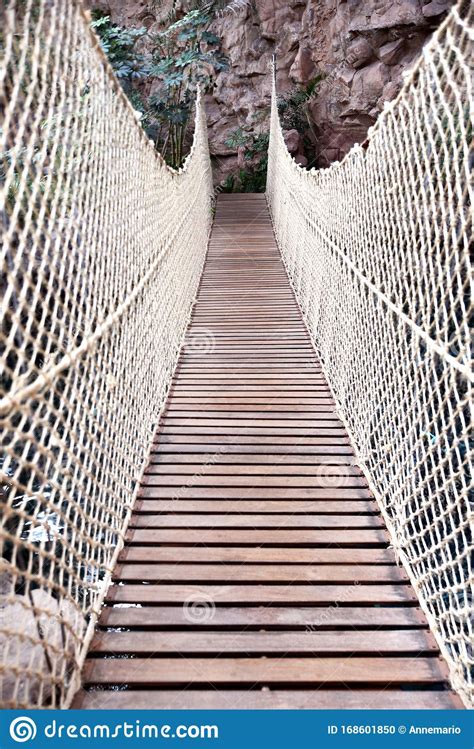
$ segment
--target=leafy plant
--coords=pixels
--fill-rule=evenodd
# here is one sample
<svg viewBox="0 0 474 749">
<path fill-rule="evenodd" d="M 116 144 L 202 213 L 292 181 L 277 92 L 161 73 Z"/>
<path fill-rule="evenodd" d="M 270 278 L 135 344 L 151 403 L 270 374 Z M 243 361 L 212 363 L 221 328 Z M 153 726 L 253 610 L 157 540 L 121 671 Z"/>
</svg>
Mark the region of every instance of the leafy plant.
<svg viewBox="0 0 474 749">
<path fill-rule="evenodd" d="M 142 124 L 162 155 L 172 167 L 177 168 L 182 164 L 188 143 L 188 132 L 198 85 L 204 93 L 211 88 L 217 73 L 227 66 L 226 58 L 221 54 L 219 47 L 220 39 L 208 29 L 214 20 L 217 6 L 222 6 L 221 2 L 204 2 L 196 0 L 193 7 L 181 17 L 171 23 L 167 21 L 158 33 L 149 34 L 145 28 L 127 29 L 111 24 L 109 16 L 95 16 L 92 25 L 101 38 L 102 46 L 134 107 L 142 113 Z M 151 96 L 145 97 L 136 83 L 139 79 L 152 76 L 157 83 Z M 142 40 L 148 51 L 147 55 L 137 51 L 137 43 Z M 178 6 L 174 3 L 172 17 L 176 19 Z"/>
<path fill-rule="evenodd" d="M 309 111 L 309 105 L 316 95 L 318 86 L 322 80 L 322 76 L 317 76 L 310 81 L 303 87 L 294 89 L 284 96 L 279 97 L 277 102 L 278 110 L 283 129 L 295 129 L 302 133 L 309 128 L 312 129 L 312 123 Z"/>
<path fill-rule="evenodd" d="M 294 89 L 284 96 L 279 97 L 277 103 L 280 120 L 284 130 L 289 130 L 296 129 L 303 137 L 303 144 L 305 156 L 307 157 L 309 164 L 314 163 L 317 140 L 317 134 L 315 130 L 314 122 L 310 112 L 310 106 L 317 94 L 319 85 L 324 78 L 318 75 L 302 87 Z"/>
<path fill-rule="evenodd" d="M 111 23 L 110 17 L 95 14 L 92 26 L 100 36 L 102 45 L 135 109 L 142 113 L 141 122 L 167 162 L 176 169 L 182 164 L 190 142 L 190 128 L 197 87 L 206 92 L 212 88 L 217 74 L 227 67 L 227 61 L 220 49 L 220 39 L 210 28 L 217 15 L 227 12 L 237 13 L 251 5 L 247 0 L 228 2 L 221 0 L 193 0 L 184 14 L 180 4 L 175 2 L 160 31 L 150 34 L 145 28 L 125 29 Z M 261 127 L 257 123 L 256 132 L 240 128 L 230 133 L 226 142 L 232 148 L 245 150 L 245 166 L 240 168 L 223 187 L 249 191 L 261 191 L 265 189 L 267 160 L 268 134 L 258 132 Z M 305 151 L 310 160 L 317 139 L 309 112 L 309 105 L 322 78 L 317 76 L 305 86 L 292 91 L 278 102 L 280 116 L 284 129 L 296 129 L 304 135 Z M 153 94 L 145 95 L 141 80 L 151 77 L 154 81 Z"/>
<path fill-rule="evenodd" d="M 244 161 L 248 162 L 247 168 L 241 168 L 234 174 L 227 178 L 223 185 L 223 192 L 265 192 L 268 158 L 269 132 L 258 133 L 250 132 L 238 128 L 231 132 L 225 142 L 229 148 L 244 149 Z"/>
<path fill-rule="evenodd" d="M 173 167 L 178 167 L 183 162 L 187 133 L 198 85 L 204 92 L 210 89 L 217 73 L 227 67 L 227 60 L 219 51 L 219 38 L 208 30 L 214 18 L 211 8 L 202 8 L 195 8 L 152 38 L 154 52 L 150 72 L 160 83 L 159 89 L 149 100 L 150 109 L 158 125 L 155 140 L 158 149 Z"/>
<path fill-rule="evenodd" d="M 134 28 L 125 28 L 112 24 L 110 16 L 102 16 L 95 10 L 91 26 L 99 36 L 101 45 L 111 64 L 118 78 L 123 82 L 142 77 L 148 72 L 144 55 L 137 52 L 136 45 L 138 40 L 145 36 L 147 32 L 146 27 Z"/>
</svg>

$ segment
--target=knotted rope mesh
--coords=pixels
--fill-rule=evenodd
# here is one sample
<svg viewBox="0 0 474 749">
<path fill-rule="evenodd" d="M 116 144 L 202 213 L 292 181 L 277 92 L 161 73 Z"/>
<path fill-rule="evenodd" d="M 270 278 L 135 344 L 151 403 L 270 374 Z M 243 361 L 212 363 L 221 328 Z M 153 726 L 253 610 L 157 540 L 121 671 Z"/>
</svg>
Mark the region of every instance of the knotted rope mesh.
<svg viewBox="0 0 474 749">
<path fill-rule="evenodd" d="M 451 668 L 452 683 L 468 703 L 473 701 L 473 613 L 471 457 L 469 438 L 469 407 L 471 392 L 469 319 L 472 314 L 469 244 L 472 221 L 472 186 L 470 176 L 472 95 L 470 66 L 473 40 L 472 7 L 463 2 L 453 9 L 406 79 L 399 97 L 385 107 L 366 144 L 354 147 L 343 162 L 321 171 L 301 169 L 287 152 L 279 122 L 275 89 L 273 93 L 267 196 L 280 249 L 337 402 L 388 525 L 396 552 L 407 568 L 427 616 Z"/>
<path fill-rule="evenodd" d="M 79 669 L 122 539 L 139 480 L 177 358 L 202 269 L 211 221 L 211 176 L 204 114 L 198 102 L 192 151 L 181 170 L 171 171 L 153 149 L 104 57 L 77 0 L 24 0 L 1 5 L 0 26 L 3 56 L 0 67 L 1 137 L 1 207 L 3 316 L 0 339 L 2 360 L 0 416 L 3 439 L 3 502 L 0 595 L 1 702 L 5 706 L 66 706 L 76 688 Z"/>
</svg>

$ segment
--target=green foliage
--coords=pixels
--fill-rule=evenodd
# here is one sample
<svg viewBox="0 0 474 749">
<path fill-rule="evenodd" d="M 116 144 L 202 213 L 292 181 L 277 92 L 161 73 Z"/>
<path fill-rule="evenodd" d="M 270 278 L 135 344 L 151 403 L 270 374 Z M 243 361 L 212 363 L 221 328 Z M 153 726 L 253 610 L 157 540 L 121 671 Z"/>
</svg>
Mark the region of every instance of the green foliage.
<svg viewBox="0 0 474 749">
<path fill-rule="evenodd" d="M 316 94 L 319 85 L 322 80 L 322 76 L 317 76 L 310 81 L 303 87 L 293 89 L 290 93 L 285 96 L 279 97 L 278 102 L 278 110 L 283 129 L 294 129 L 303 134 L 307 129 L 312 127 L 312 122 L 309 113 L 309 105 Z"/>
<path fill-rule="evenodd" d="M 159 32 L 151 34 L 145 29 L 125 29 L 111 24 L 109 16 L 100 17 L 96 13 L 92 25 L 101 38 L 102 46 L 134 107 L 142 113 L 142 124 L 160 152 L 170 165 L 177 169 L 182 163 L 188 143 L 188 132 L 198 85 L 204 93 L 212 87 L 216 74 L 227 67 L 226 59 L 219 51 L 220 38 L 208 30 L 215 17 L 215 10 L 219 2 L 202 2 L 195 0 L 194 6 L 180 18 L 176 20 L 177 10 L 174 6 L 172 16 Z M 145 76 L 152 76 L 155 80 L 154 93 L 146 98 L 135 82 Z M 148 55 L 137 52 L 137 43 L 144 40 Z"/>
<path fill-rule="evenodd" d="M 182 163 L 186 144 L 186 137 L 198 85 L 204 93 L 211 88 L 217 73 L 225 68 L 227 63 L 218 48 L 219 38 L 209 31 L 209 26 L 215 18 L 210 5 L 194 8 L 162 31 L 152 37 L 153 47 L 153 56 L 150 72 L 161 84 L 149 101 L 150 109 L 158 125 L 154 138 L 158 149 L 171 165 L 176 168 Z"/>
<path fill-rule="evenodd" d="M 102 48 L 109 60 L 123 88 L 135 110 L 141 113 L 141 122 L 146 131 L 150 124 L 150 114 L 147 104 L 135 83 L 149 76 L 149 64 L 145 55 L 137 50 L 137 43 L 146 37 L 147 31 L 146 27 L 134 28 L 123 28 L 112 23 L 108 15 L 104 15 L 99 11 L 93 11 L 91 26 L 99 36 Z"/>
<path fill-rule="evenodd" d="M 280 121 L 284 130 L 297 130 L 303 137 L 302 141 L 305 155 L 309 165 L 314 164 L 316 153 L 317 135 L 312 117 L 310 111 L 310 105 L 317 94 L 319 85 L 323 79 L 323 76 L 318 75 L 302 87 L 294 89 L 284 96 L 279 97 L 277 104 Z"/>
<path fill-rule="evenodd" d="M 269 132 L 257 133 L 245 131 L 241 127 L 231 132 L 225 142 L 228 147 L 237 149 L 244 148 L 244 161 L 248 162 L 248 166 L 240 169 L 234 174 L 227 178 L 223 185 L 223 192 L 265 192 L 266 183 L 268 156 Z"/>
<path fill-rule="evenodd" d="M 197 86 L 204 92 L 212 89 L 217 74 L 227 67 L 227 61 L 220 51 L 220 38 L 209 29 L 217 14 L 224 12 L 237 12 L 251 4 L 247 0 L 228 2 L 221 0 L 194 0 L 185 14 L 176 2 L 159 32 L 149 33 L 145 28 L 125 29 L 111 23 L 110 17 L 95 13 L 92 25 L 101 38 L 102 45 L 134 108 L 142 113 L 141 121 L 149 136 L 168 163 L 176 169 L 181 165 L 191 140 L 190 130 Z M 226 143 L 235 150 L 243 147 L 246 165 L 233 175 L 224 189 L 238 189 L 246 191 L 261 191 L 265 189 L 267 161 L 268 134 L 239 128 L 230 133 Z M 296 129 L 304 135 L 305 151 L 310 161 L 316 139 L 308 107 L 322 78 L 316 77 L 305 86 L 292 91 L 278 102 L 279 111 L 284 129 Z M 148 77 L 154 78 L 153 92 L 150 96 L 141 82 Z M 257 131 L 261 126 L 255 122 L 254 127 Z"/>
<path fill-rule="evenodd" d="M 244 161 L 249 163 L 246 168 L 241 168 L 224 182 L 222 188 L 224 192 L 265 192 L 266 183 L 269 137 L 268 132 L 259 133 L 254 131 L 238 128 L 230 133 L 225 142 L 226 145 L 235 150 L 244 149 Z M 318 86 L 322 79 L 319 75 L 313 79 L 304 87 L 296 88 L 284 97 L 280 97 L 278 101 L 278 109 L 282 125 L 285 130 L 295 129 L 303 135 L 303 141 L 305 152 L 309 162 L 313 160 L 316 138 L 309 112 L 309 105 L 317 92 Z"/>
<path fill-rule="evenodd" d="M 102 16 L 95 10 L 91 26 L 99 36 L 101 45 L 111 64 L 118 78 L 131 80 L 142 77 L 147 74 L 147 70 L 144 56 L 136 51 L 137 41 L 146 35 L 146 27 L 136 28 L 124 28 L 112 24 L 109 16 Z"/>
</svg>

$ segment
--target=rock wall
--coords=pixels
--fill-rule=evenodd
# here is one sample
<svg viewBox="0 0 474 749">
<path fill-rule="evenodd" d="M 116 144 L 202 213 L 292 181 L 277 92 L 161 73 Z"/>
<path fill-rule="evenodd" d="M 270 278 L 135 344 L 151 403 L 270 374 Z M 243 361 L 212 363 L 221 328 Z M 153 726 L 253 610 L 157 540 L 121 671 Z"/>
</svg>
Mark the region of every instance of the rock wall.
<svg viewBox="0 0 474 749">
<path fill-rule="evenodd" d="M 307 84 L 317 76 L 323 77 L 307 106 L 315 145 L 312 165 L 323 166 L 340 159 L 354 143 L 363 141 L 386 101 L 395 97 L 402 83 L 402 73 L 410 67 L 433 30 L 438 26 L 452 2 L 448 0 L 255 0 L 234 0 L 229 9 L 217 18 L 214 29 L 222 38 L 222 49 L 229 59 L 229 69 L 219 75 L 213 94 L 206 97 L 211 147 L 214 156 L 216 182 L 220 181 L 242 164 L 242 155 L 224 143 L 230 131 L 242 126 L 261 133 L 268 129 L 271 84 L 270 67 L 272 56 L 276 54 L 278 91 L 282 94 Z M 150 0 L 89 0 L 89 5 L 109 12 L 113 21 L 123 25 L 145 25 L 151 28 L 167 10 L 167 1 L 160 4 Z M 301 143 L 293 137 L 292 151 L 301 153 Z"/>
</svg>

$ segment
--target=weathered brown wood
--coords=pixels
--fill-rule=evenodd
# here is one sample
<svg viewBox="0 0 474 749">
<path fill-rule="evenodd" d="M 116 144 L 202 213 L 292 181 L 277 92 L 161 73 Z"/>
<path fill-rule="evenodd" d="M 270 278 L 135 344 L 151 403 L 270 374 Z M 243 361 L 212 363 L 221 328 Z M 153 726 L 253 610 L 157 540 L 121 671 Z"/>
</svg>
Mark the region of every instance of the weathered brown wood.
<svg viewBox="0 0 474 749">
<path fill-rule="evenodd" d="M 339 436 L 330 435 L 309 437 L 293 435 L 284 436 L 274 435 L 271 430 L 258 436 L 243 434 L 238 430 L 234 430 L 234 434 L 212 434 L 212 430 L 208 435 L 196 434 L 172 434 L 160 432 L 157 445 L 159 449 L 168 444 L 183 444 L 193 446 L 194 444 L 229 445 L 229 450 L 245 452 L 245 447 L 249 445 L 265 447 L 265 452 L 270 452 L 268 448 L 272 447 L 271 452 L 278 452 L 273 446 L 285 446 L 284 454 L 288 454 L 292 452 L 298 454 L 304 447 L 331 446 L 339 448 L 350 444 L 347 436 L 341 432 Z M 322 434 L 318 429 L 317 435 Z M 207 435 L 207 440 L 202 438 Z"/>
<path fill-rule="evenodd" d="M 281 362 L 291 362 L 295 363 L 304 362 L 314 362 L 315 366 L 319 368 L 319 364 L 314 353 L 309 351 L 299 351 L 297 348 L 293 351 L 284 353 L 271 350 L 263 351 L 258 354 L 249 350 L 249 359 L 243 359 L 245 361 L 262 362 L 276 363 Z M 241 362 L 242 357 L 235 353 L 224 354 L 220 351 L 216 350 L 211 353 L 204 355 L 198 351 L 194 351 L 190 348 L 185 350 L 182 356 L 180 367 L 184 364 L 196 362 L 208 364 L 213 361 L 231 364 L 235 362 Z M 256 336 L 249 333 L 242 333 L 238 336 L 241 340 L 253 344 L 248 349 L 255 348 L 255 344 L 259 344 L 266 340 L 270 343 L 276 343 L 285 337 L 278 333 L 272 333 Z M 290 345 L 297 344 L 299 340 L 291 336 Z M 214 332 L 214 338 L 226 337 Z"/>
<path fill-rule="evenodd" d="M 326 398 L 331 397 L 331 392 L 327 386 L 323 384 L 305 388 L 300 385 L 280 385 L 276 387 L 267 387 L 264 385 L 247 385 L 245 386 L 232 384 L 222 385 L 213 384 L 212 386 L 204 384 L 190 386 L 182 385 L 179 380 L 173 386 L 171 393 L 171 398 L 176 396 L 185 397 L 190 395 L 195 398 L 202 395 L 203 398 L 217 396 L 224 397 L 228 396 L 233 397 L 263 397 L 266 403 L 270 402 L 277 403 L 280 397 L 304 399 L 304 403 L 309 398 Z"/>
<path fill-rule="evenodd" d="M 381 627 L 385 633 L 391 629 L 398 631 L 404 628 L 428 628 L 420 609 L 409 606 L 362 607 L 352 606 L 334 606 L 300 607 L 282 606 L 257 606 L 239 607 L 216 607 L 211 609 L 209 616 L 192 618 L 183 606 L 147 606 L 140 608 L 109 607 L 102 610 L 99 621 L 101 627 L 122 627 L 140 630 L 181 629 L 191 628 L 198 629 L 211 629 L 215 632 L 230 629 L 238 631 L 282 629 L 286 631 L 324 631 L 339 628 L 346 630 L 363 630 L 366 637 L 370 636 L 366 630 L 373 631 Z"/>
<path fill-rule="evenodd" d="M 203 427 L 219 430 L 214 433 L 221 433 L 221 429 L 229 427 L 236 427 L 245 434 L 248 427 L 262 427 L 272 430 L 272 433 L 279 434 L 282 427 L 285 433 L 291 429 L 296 435 L 315 430 L 326 434 L 326 430 L 341 430 L 340 421 L 333 413 L 325 414 L 318 414 L 317 418 L 300 420 L 302 418 L 290 419 L 292 418 L 279 419 L 269 416 L 259 419 L 244 416 L 230 418 L 226 417 L 197 416 L 189 418 L 166 415 L 162 420 L 163 432 L 170 431 L 176 427 L 196 427 L 196 433 Z"/>
<path fill-rule="evenodd" d="M 351 478 L 356 477 L 360 478 L 362 474 L 359 468 L 351 464 L 349 460 L 335 461 L 333 463 L 314 460 L 314 465 L 269 464 L 265 465 L 243 464 L 237 465 L 221 464 L 220 462 L 210 463 L 174 464 L 170 463 L 166 464 L 149 462 L 146 472 L 147 477 L 152 475 L 156 477 L 167 477 L 180 480 L 180 486 L 184 483 L 183 475 L 198 476 L 205 477 L 210 476 L 214 478 L 223 477 L 245 478 L 263 480 L 267 477 L 279 477 L 288 481 L 294 478 L 312 477 L 328 479 L 328 483 L 332 481 L 331 477 L 335 477 L 334 484 L 338 477 Z"/>
<path fill-rule="evenodd" d="M 292 657 L 280 658 L 215 658 L 211 659 L 195 658 L 185 659 L 177 658 L 91 659 L 86 662 L 82 678 L 86 684 L 112 684 L 121 683 L 149 685 L 153 684 L 170 685 L 238 683 L 242 685 L 299 683 L 308 684 L 392 684 L 432 684 L 445 682 L 448 675 L 447 669 L 441 659 L 435 657 L 403 658 L 388 657 L 380 658 L 359 657 L 345 658 L 296 658 Z"/>
<path fill-rule="evenodd" d="M 265 583 L 294 582 L 353 583 L 353 581 L 372 583 L 395 582 L 407 582 L 407 575 L 394 565 L 323 565 L 315 566 L 306 564 L 298 565 L 271 564 L 267 565 L 235 564 L 151 564 L 118 564 L 113 579 L 133 582 L 142 581 L 189 581 L 194 583 L 198 581 L 211 582 L 224 581 L 229 582 L 252 582 Z M 176 561 L 180 561 L 178 555 Z"/>
<path fill-rule="evenodd" d="M 319 564 L 390 564 L 396 561 L 392 550 L 384 548 L 365 547 L 361 548 L 345 547 L 308 548 L 283 546 L 277 547 L 251 546 L 247 547 L 229 546 L 157 546 L 153 547 L 126 545 L 120 554 L 119 561 L 155 563 L 153 562 L 186 562 L 267 563 L 284 563 L 290 565 L 296 563 Z"/>
<path fill-rule="evenodd" d="M 325 689 L 271 690 L 254 688 L 247 690 L 207 690 L 204 696 L 202 690 L 189 689 L 176 691 L 138 690 L 128 689 L 124 692 L 113 690 L 92 690 L 79 692 L 73 707 L 77 709 L 180 709 L 196 710 L 205 708 L 209 710 L 230 709 L 271 709 L 275 710 L 294 709 L 316 709 L 320 710 L 343 709 L 398 709 L 441 710 L 462 708 L 462 703 L 455 693 L 447 690 L 426 691 L 391 688 L 369 690 L 371 689 L 348 690 Z"/>
<path fill-rule="evenodd" d="M 317 428 L 295 429 L 289 424 L 287 428 L 275 428 L 271 426 L 258 428 L 248 427 L 235 427 L 203 426 L 187 427 L 163 426 L 160 433 L 164 437 L 191 437 L 212 436 L 215 438 L 224 437 L 228 437 L 235 443 L 237 438 L 254 437 L 260 436 L 267 439 L 276 440 L 280 437 L 288 439 L 292 439 L 293 443 L 301 437 L 311 440 L 315 439 L 312 435 L 320 435 L 316 439 L 324 440 L 324 438 L 336 440 L 340 437 L 344 439 L 345 433 L 342 427 L 336 428 L 319 427 Z"/>
<path fill-rule="evenodd" d="M 383 528 L 384 524 L 380 516 L 368 515 L 322 515 L 308 514 L 304 515 L 282 514 L 245 514 L 241 512 L 221 514 L 179 513 L 173 513 L 171 505 L 169 513 L 151 514 L 133 514 L 128 528 L 140 529 L 147 528 L 215 528 L 288 529 L 292 528 L 317 529 Z"/>
<path fill-rule="evenodd" d="M 175 402 L 171 402 L 166 409 L 166 419 L 206 419 L 211 421 L 225 419 L 227 424 L 228 419 L 248 420 L 268 420 L 272 422 L 288 418 L 293 424 L 295 420 L 335 419 L 335 407 L 320 404 L 309 406 L 300 406 L 298 410 L 293 406 L 289 406 L 287 410 L 275 410 L 270 408 L 259 410 L 258 406 L 253 405 L 248 408 L 236 403 L 230 411 L 231 405 L 227 404 L 220 408 L 217 404 L 209 405 L 200 409 L 194 406 L 192 411 L 190 405 L 180 406 Z"/>
<path fill-rule="evenodd" d="M 136 544 L 150 545 L 163 544 L 198 544 L 221 545 L 232 544 L 243 545 L 248 544 L 289 545 L 326 545 L 331 544 L 340 546 L 367 545 L 385 545 L 389 541 L 384 529 L 354 530 L 339 529 L 335 530 L 287 530 L 278 528 L 273 530 L 233 529 L 158 529 L 131 529 L 127 531 L 126 537 L 127 541 Z"/>
<path fill-rule="evenodd" d="M 351 488 L 366 487 L 366 482 L 364 478 L 341 470 L 337 473 L 326 471 L 324 466 L 320 475 L 308 476 L 290 476 L 280 475 L 276 476 L 254 475 L 247 476 L 237 475 L 193 475 L 189 482 L 194 487 L 208 486 L 219 487 L 248 487 L 255 488 L 259 487 L 292 488 L 304 487 L 311 488 L 325 488 L 333 487 L 336 495 L 339 488 Z M 164 475 L 148 472 L 143 481 L 143 486 L 183 486 L 182 475 Z"/>
<path fill-rule="evenodd" d="M 244 468 L 249 465 L 257 465 L 262 466 L 262 470 L 266 470 L 269 466 L 277 464 L 282 466 L 286 465 L 313 466 L 326 465 L 333 461 L 337 463 L 344 461 L 350 462 L 355 460 L 353 449 L 349 444 L 339 448 L 321 446 L 317 451 L 310 454 L 306 452 L 273 453 L 270 451 L 254 454 L 247 452 L 230 451 L 230 449 L 222 450 L 217 456 L 215 452 L 178 452 L 172 453 L 152 450 L 149 467 L 164 464 L 195 464 L 199 462 L 210 465 L 213 461 L 219 465 L 227 465 L 232 466 L 239 465 Z"/>
<path fill-rule="evenodd" d="M 246 486 L 240 487 L 206 487 L 182 486 L 178 495 L 175 488 L 143 485 L 140 496 L 152 498 L 164 498 L 171 499 L 177 496 L 186 499 L 240 499 L 244 498 L 252 499 L 366 499 L 372 496 L 370 490 L 366 488 L 339 488 L 335 489 L 327 488 L 299 487 L 295 488 L 265 487 L 250 487 Z"/>
<path fill-rule="evenodd" d="M 136 585 L 132 583 L 124 586 L 115 585 L 109 588 L 106 598 L 107 602 L 122 603 L 146 603 L 156 605 L 168 603 L 185 603 L 191 599 L 211 601 L 217 604 L 257 604 L 262 603 L 286 605 L 290 604 L 295 605 L 336 603 L 341 600 L 346 603 L 371 604 L 416 603 L 417 599 L 409 585 L 401 584 L 363 585 L 356 579 L 349 584 L 287 585 L 275 584 L 221 585 L 205 584 L 201 585 L 163 584 Z"/>
<path fill-rule="evenodd" d="M 214 440 L 193 438 L 171 438 L 165 434 L 159 442 L 152 446 L 151 455 L 156 456 L 165 453 L 172 453 L 172 460 L 177 460 L 181 456 L 185 457 L 186 453 L 192 454 L 194 460 L 196 454 L 203 453 L 214 455 L 219 455 L 223 454 L 227 456 L 233 454 L 255 456 L 272 454 L 272 456 L 286 456 L 291 455 L 293 460 L 295 455 L 301 456 L 328 455 L 338 456 L 345 455 L 353 455 L 353 450 L 348 441 L 327 439 L 322 441 L 316 439 L 308 444 L 300 439 L 297 446 L 286 438 L 273 438 L 273 441 L 264 438 L 257 442 L 252 438 L 241 437 L 237 445 L 226 437 Z"/>
<path fill-rule="evenodd" d="M 202 514 L 223 512 L 252 513 L 258 514 L 267 513 L 318 514 L 336 515 L 340 514 L 349 515 L 365 513 L 377 513 L 377 506 L 374 501 L 360 500 L 349 501 L 339 500 L 332 501 L 324 500 L 311 501 L 291 500 L 287 501 L 271 500 L 225 500 L 187 500 L 180 498 L 173 501 L 163 500 L 137 499 L 134 508 L 134 513 L 152 514 L 164 512 L 183 513 L 198 513 Z"/>
<path fill-rule="evenodd" d="M 169 404 L 170 411 L 188 411 L 192 409 L 199 416 L 201 412 L 221 410 L 221 406 L 226 407 L 222 410 L 232 413 L 238 411 L 244 414 L 247 410 L 246 406 L 250 406 L 249 411 L 265 414 L 261 418 L 267 418 L 266 413 L 270 414 L 269 419 L 274 412 L 301 414 L 312 412 L 318 415 L 322 412 L 334 413 L 335 406 L 328 391 L 319 389 L 315 389 L 309 392 L 291 392 L 281 391 L 271 392 L 236 389 L 210 390 L 194 386 L 188 389 L 181 389 L 175 385 Z M 307 418 L 303 415 L 296 418 Z"/>
<path fill-rule="evenodd" d="M 288 415 L 288 419 L 315 419 L 325 415 L 332 416 L 336 413 L 335 405 L 329 398 L 323 397 L 319 399 L 288 399 L 282 403 L 266 403 L 264 398 L 228 397 L 210 397 L 183 396 L 176 395 L 169 401 L 166 411 L 167 417 L 176 418 L 251 418 L 285 419 Z"/>
<path fill-rule="evenodd" d="M 270 709 L 387 708 L 449 708 L 462 706 L 447 688 L 447 672 L 404 569 L 397 564 L 383 520 L 360 467 L 293 294 L 274 237 L 263 195 L 220 195 L 200 291 L 144 477 L 84 669 L 85 687 L 72 705 L 78 708 L 266 708 Z"/>
<path fill-rule="evenodd" d="M 349 631 L 298 632 L 243 632 L 239 633 L 219 632 L 149 632 L 145 638 L 142 632 L 97 632 L 91 646 L 91 651 L 95 653 L 114 654 L 145 654 L 152 655 L 175 653 L 191 654 L 206 653 L 218 655 L 225 653 L 279 654 L 283 656 L 287 653 L 316 654 L 331 654 L 362 655 L 376 651 L 385 655 L 403 653 L 416 655 L 431 654 L 437 650 L 434 638 L 421 629 L 416 630 L 359 632 Z"/>
<path fill-rule="evenodd" d="M 183 386 L 192 382 L 198 383 L 202 382 L 209 386 L 214 382 L 219 383 L 230 383 L 237 382 L 242 385 L 247 383 L 250 385 L 254 384 L 267 383 L 271 385 L 277 383 L 281 383 L 309 385 L 315 385 L 320 382 L 324 383 L 323 375 L 298 372 L 299 373 L 292 372 L 288 373 L 284 372 L 219 372 L 213 371 L 212 373 L 206 372 L 193 371 L 192 373 L 186 374 L 187 373 L 180 374 L 180 381 Z"/>
</svg>

